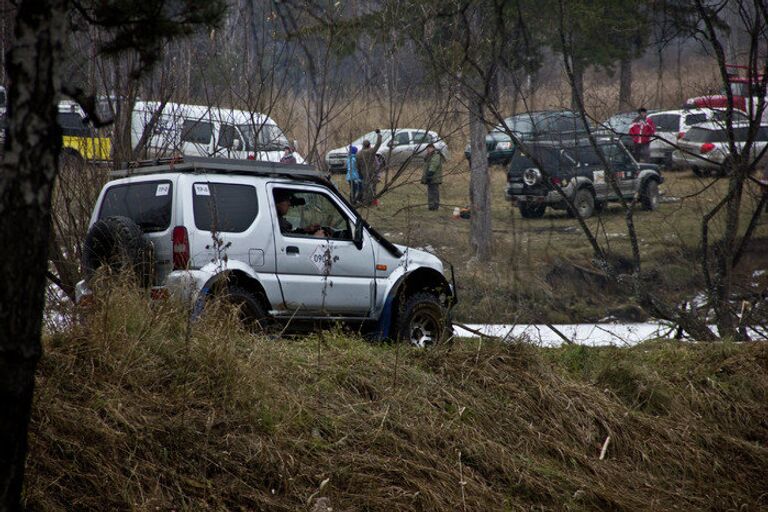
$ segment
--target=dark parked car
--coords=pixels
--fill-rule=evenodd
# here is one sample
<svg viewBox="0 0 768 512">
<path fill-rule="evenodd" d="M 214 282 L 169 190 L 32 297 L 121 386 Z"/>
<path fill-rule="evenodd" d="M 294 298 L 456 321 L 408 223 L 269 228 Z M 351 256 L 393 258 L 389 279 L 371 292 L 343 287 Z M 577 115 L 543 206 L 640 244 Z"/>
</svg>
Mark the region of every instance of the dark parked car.
<svg viewBox="0 0 768 512">
<path fill-rule="evenodd" d="M 550 142 L 537 142 L 526 147 L 527 152 L 518 151 L 513 158 L 507 172 L 507 182 L 506 197 L 519 207 L 522 216 L 526 218 L 538 218 L 543 216 L 547 207 L 567 210 L 566 202 L 557 187 L 570 199 L 581 216 L 586 218 L 612 201 L 618 201 L 619 197 L 609 183 L 609 172 L 598 154 L 587 139 L 570 145 Z M 622 196 L 630 201 L 637 193 L 644 209 L 653 210 L 657 208 L 659 199 L 659 185 L 664 181 L 657 165 L 637 163 L 622 143 L 610 140 L 602 140 L 597 147 L 611 165 Z"/>
<path fill-rule="evenodd" d="M 522 141 L 545 140 L 563 142 L 573 142 L 586 135 L 586 130 L 578 113 L 568 110 L 558 110 L 554 111 L 544 111 L 528 112 L 505 118 L 504 125 Z M 508 165 L 515 152 L 515 145 L 502 125 L 497 125 L 486 137 L 486 145 L 489 165 Z M 465 155 L 468 161 L 471 157 L 471 149 L 469 144 L 465 150 Z"/>
</svg>

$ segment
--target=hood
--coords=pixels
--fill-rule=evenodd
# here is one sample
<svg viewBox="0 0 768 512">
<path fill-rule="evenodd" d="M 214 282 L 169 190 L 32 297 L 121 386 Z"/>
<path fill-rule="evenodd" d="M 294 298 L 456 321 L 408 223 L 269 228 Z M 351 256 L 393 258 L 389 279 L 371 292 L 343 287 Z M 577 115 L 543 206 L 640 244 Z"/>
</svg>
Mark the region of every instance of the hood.
<svg viewBox="0 0 768 512">
<path fill-rule="evenodd" d="M 348 154 L 348 146 L 337 148 L 331 150 L 326 154 L 329 155 L 339 156 L 337 155 L 347 156 Z"/>
<path fill-rule="evenodd" d="M 420 267 L 427 267 L 435 269 L 442 274 L 444 269 L 441 260 L 436 256 L 422 249 L 419 249 L 398 244 L 394 245 L 404 254 L 400 259 L 400 265 Z"/>
</svg>

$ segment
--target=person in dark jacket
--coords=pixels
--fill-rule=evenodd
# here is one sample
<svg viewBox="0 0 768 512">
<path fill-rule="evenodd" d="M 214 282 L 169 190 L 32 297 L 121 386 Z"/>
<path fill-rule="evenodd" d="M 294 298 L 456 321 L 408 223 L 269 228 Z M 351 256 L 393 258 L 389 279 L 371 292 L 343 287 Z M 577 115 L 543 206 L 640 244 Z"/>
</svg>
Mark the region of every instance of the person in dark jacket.
<svg viewBox="0 0 768 512">
<path fill-rule="evenodd" d="M 439 187 L 442 182 L 442 157 L 440 153 L 436 151 L 434 145 L 431 143 L 427 145 L 425 152 L 425 160 L 421 183 L 427 185 L 427 201 L 429 210 L 438 210 L 440 200 L 439 193 Z"/>
<path fill-rule="evenodd" d="M 377 170 L 376 163 L 376 154 L 380 147 L 382 142 L 382 137 L 379 129 L 375 129 L 376 141 L 372 147 L 370 141 L 364 140 L 362 144 L 362 148 L 357 155 L 357 162 L 359 171 L 362 181 L 362 191 L 360 199 L 361 204 L 366 205 L 371 205 L 375 196 L 375 187 Z"/>
<path fill-rule="evenodd" d="M 288 164 L 297 164 L 297 159 L 293 153 L 293 149 L 289 146 L 284 146 L 284 153 L 279 163 Z"/>
</svg>

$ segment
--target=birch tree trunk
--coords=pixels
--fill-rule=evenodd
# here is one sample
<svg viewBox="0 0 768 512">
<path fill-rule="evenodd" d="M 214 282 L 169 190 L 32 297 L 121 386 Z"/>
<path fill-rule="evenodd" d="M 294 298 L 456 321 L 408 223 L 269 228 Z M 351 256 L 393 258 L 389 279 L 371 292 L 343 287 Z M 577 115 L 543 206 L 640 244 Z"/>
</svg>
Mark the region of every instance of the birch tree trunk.
<svg viewBox="0 0 768 512">
<path fill-rule="evenodd" d="M 0 512 L 19 510 L 27 448 L 27 433 L 34 387 L 35 370 L 42 351 L 40 339 L 51 223 L 52 190 L 57 173 L 62 134 L 56 122 L 60 71 L 59 64 L 63 59 L 63 44 L 66 16 L 66 0 L 27 0 L 19 3 L 15 23 L 15 42 L 8 55 L 7 68 L 9 84 L 8 121 L 5 155 L 0 174 L 0 243 L 4 256 L 0 261 L 0 274 L 4 279 L 0 294 L 0 430 Z"/>
<path fill-rule="evenodd" d="M 485 105 L 481 99 L 469 98 L 469 119 L 471 154 L 470 171 L 470 191 L 471 211 L 470 244 L 478 261 L 483 262 L 490 261 L 492 249 L 491 229 L 490 180 L 487 150 L 485 143 L 486 132 L 484 123 Z"/>
</svg>

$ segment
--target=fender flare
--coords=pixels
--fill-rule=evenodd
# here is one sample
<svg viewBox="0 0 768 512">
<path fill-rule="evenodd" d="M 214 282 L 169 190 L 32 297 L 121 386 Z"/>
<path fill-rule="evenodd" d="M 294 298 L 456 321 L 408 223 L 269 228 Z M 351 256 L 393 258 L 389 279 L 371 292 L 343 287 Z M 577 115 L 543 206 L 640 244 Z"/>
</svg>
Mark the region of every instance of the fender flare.
<svg viewBox="0 0 768 512">
<path fill-rule="evenodd" d="M 422 279 L 426 281 L 433 279 L 437 281 L 435 288 L 442 288 L 446 294 L 449 308 L 454 304 L 456 295 L 455 291 L 444 275 L 435 269 L 430 267 L 420 267 L 410 271 L 404 272 L 397 279 L 387 292 L 384 304 L 374 329 L 374 338 L 380 340 L 384 339 L 388 337 L 392 325 L 393 315 L 398 297 L 403 287 L 406 283 L 415 279 Z M 423 283 L 418 289 L 420 290 L 424 288 Z"/>
<path fill-rule="evenodd" d="M 215 290 L 220 284 L 233 280 L 245 284 L 246 287 L 254 289 L 261 294 L 264 305 L 269 311 L 272 307 L 263 286 L 260 282 L 257 276 L 250 266 L 238 261 L 231 261 L 227 263 L 225 268 L 221 268 L 215 263 L 209 263 L 200 270 L 212 275 L 201 287 L 194 304 L 192 316 L 194 320 L 200 315 L 207 300 L 211 298 Z"/>
</svg>

